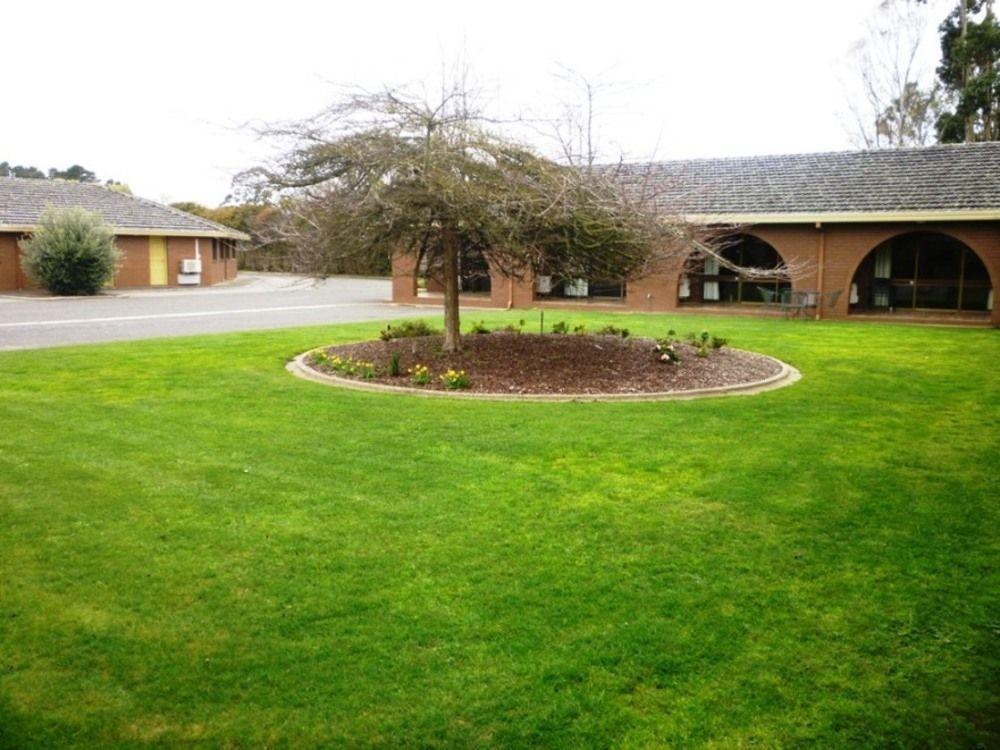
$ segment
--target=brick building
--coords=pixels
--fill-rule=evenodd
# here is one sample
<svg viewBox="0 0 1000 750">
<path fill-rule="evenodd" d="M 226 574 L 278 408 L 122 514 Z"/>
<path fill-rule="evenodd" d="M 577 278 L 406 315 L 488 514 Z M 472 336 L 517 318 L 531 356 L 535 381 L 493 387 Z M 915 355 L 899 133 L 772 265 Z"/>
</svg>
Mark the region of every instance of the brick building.
<svg viewBox="0 0 1000 750">
<path fill-rule="evenodd" d="M 693 263 L 680 257 L 674 266 L 653 276 L 622 284 L 599 279 L 506 278 L 475 259 L 463 259 L 463 296 L 466 303 L 499 307 L 594 306 L 647 311 L 687 310 L 765 313 L 775 309 L 765 303 L 787 289 L 816 293 L 807 297 L 821 304 L 808 309 L 809 314 L 828 318 L 896 319 L 1000 326 L 1000 313 L 992 298 L 1000 273 L 1000 142 L 905 149 L 679 161 L 626 165 L 617 172 L 630 188 L 651 195 L 664 216 L 680 216 L 693 223 L 734 228 L 723 255 L 739 266 L 772 267 L 783 259 L 793 270 L 792 279 L 744 279 L 712 259 Z M 400 255 L 393 264 L 393 300 L 399 302 L 434 301 L 440 286 L 431 278 L 419 284 L 419 259 Z"/>
<path fill-rule="evenodd" d="M 241 232 L 159 203 L 113 191 L 100 185 L 38 179 L 0 178 L 0 292 L 35 287 L 34 283 L 21 269 L 18 241 L 33 231 L 41 214 L 47 207 L 60 208 L 79 207 L 98 214 L 115 229 L 117 246 L 122 253 L 122 263 L 113 281 L 114 287 L 135 287 L 193 285 L 210 285 L 235 278 L 237 274 L 237 254 L 240 242 L 249 238 Z"/>
</svg>

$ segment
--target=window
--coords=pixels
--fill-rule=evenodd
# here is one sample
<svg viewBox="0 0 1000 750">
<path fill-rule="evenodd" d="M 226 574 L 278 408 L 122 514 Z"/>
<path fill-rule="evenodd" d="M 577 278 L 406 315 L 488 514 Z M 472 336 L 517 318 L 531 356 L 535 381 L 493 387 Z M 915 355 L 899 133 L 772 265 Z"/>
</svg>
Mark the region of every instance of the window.
<svg viewBox="0 0 1000 750">
<path fill-rule="evenodd" d="M 992 304 L 991 284 L 985 266 L 975 253 L 962 242 L 947 235 L 931 232 L 915 232 L 892 238 L 873 250 L 859 266 L 852 284 L 852 310 L 889 312 L 921 310 L 988 311 Z"/>
<path fill-rule="evenodd" d="M 620 280 L 606 279 L 569 278 L 563 279 L 541 273 L 536 279 L 535 288 L 535 296 L 540 299 L 551 298 L 590 299 L 596 298 L 614 300 L 620 300 L 624 298 L 626 293 L 626 284 Z"/>
<path fill-rule="evenodd" d="M 717 259 L 711 257 L 698 262 L 691 271 L 682 278 L 679 287 L 679 299 L 683 302 L 737 304 L 755 304 L 764 302 L 765 290 L 772 290 L 777 294 L 791 287 L 791 282 L 777 274 L 749 279 Z M 783 264 L 779 253 L 769 244 L 751 235 L 743 235 L 734 239 L 719 253 L 724 261 L 728 261 L 735 267 L 762 269 L 777 269 Z"/>
</svg>

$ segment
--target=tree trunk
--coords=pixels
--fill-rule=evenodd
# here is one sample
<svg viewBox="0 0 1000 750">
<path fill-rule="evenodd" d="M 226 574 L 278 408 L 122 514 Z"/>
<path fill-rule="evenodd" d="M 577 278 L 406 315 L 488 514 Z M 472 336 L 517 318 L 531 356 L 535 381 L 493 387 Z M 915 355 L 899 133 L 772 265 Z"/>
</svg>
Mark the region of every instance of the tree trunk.
<svg viewBox="0 0 1000 750">
<path fill-rule="evenodd" d="M 991 141 L 995 140 L 994 114 L 997 102 L 993 98 L 992 94 L 987 94 L 986 103 L 984 108 L 983 127 L 983 141 Z M 984 78 L 991 81 L 994 67 L 994 56 L 988 56 L 986 64 Z M 993 18 L 993 0 L 987 0 L 986 5 L 986 12 L 984 23 Z"/>
<path fill-rule="evenodd" d="M 963 56 L 967 55 L 966 47 L 968 23 L 968 0 L 960 0 L 960 32 L 961 48 Z M 969 112 L 964 117 L 964 130 L 965 142 L 970 142 L 974 141 L 974 124 L 973 113 Z M 960 96 L 960 100 L 968 95 L 969 73 L 969 66 L 966 58 L 962 66 L 962 92 Z"/>
<path fill-rule="evenodd" d="M 461 345 L 459 310 L 459 279 L 458 244 L 457 239 L 451 231 L 444 230 L 442 235 L 444 262 L 443 272 L 444 280 L 444 301 L 445 309 L 444 313 L 445 329 L 443 351 L 448 353 L 460 351 Z"/>
</svg>

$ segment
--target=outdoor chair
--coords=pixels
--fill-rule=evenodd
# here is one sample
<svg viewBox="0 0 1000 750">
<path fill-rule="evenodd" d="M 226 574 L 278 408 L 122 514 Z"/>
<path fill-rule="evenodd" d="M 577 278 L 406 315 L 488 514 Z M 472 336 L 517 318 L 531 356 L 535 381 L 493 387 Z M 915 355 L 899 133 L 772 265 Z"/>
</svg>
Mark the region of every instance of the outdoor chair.
<svg viewBox="0 0 1000 750">
<path fill-rule="evenodd" d="M 757 286 L 757 288 L 761 295 L 764 301 L 764 310 L 775 308 L 780 304 L 780 298 L 778 294 L 774 289 L 770 289 L 765 287 Z"/>
<path fill-rule="evenodd" d="M 810 301 L 811 293 L 802 291 L 784 290 L 781 295 L 780 307 L 784 311 L 786 318 L 799 317 L 803 314 L 805 309 Z"/>
</svg>

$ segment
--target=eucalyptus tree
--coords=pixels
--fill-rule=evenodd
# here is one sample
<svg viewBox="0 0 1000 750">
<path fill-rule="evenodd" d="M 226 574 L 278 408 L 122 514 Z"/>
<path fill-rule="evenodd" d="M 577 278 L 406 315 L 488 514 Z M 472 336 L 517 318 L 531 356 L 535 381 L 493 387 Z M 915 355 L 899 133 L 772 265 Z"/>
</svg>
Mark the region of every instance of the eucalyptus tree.
<svg viewBox="0 0 1000 750">
<path fill-rule="evenodd" d="M 943 142 L 963 142 L 1000 140 L 1000 23 L 995 14 L 993 0 L 960 0 L 956 6 L 939 27 L 941 41 L 942 59 L 937 72 L 946 95 L 947 105 L 937 122 L 938 137 Z"/>
<path fill-rule="evenodd" d="M 926 13 L 923 0 L 882 0 L 866 24 L 866 35 L 855 44 L 850 59 L 858 79 L 859 91 L 849 96 L 848 107 L 851 117 L 851 137 L 857 146 L 863 148 L 895 148 L 927 145 L 934 141 L 935 121 L 938 115 L 940 87 L 928 80 L 929 72 L 922 64 Z"/>
</svg>

